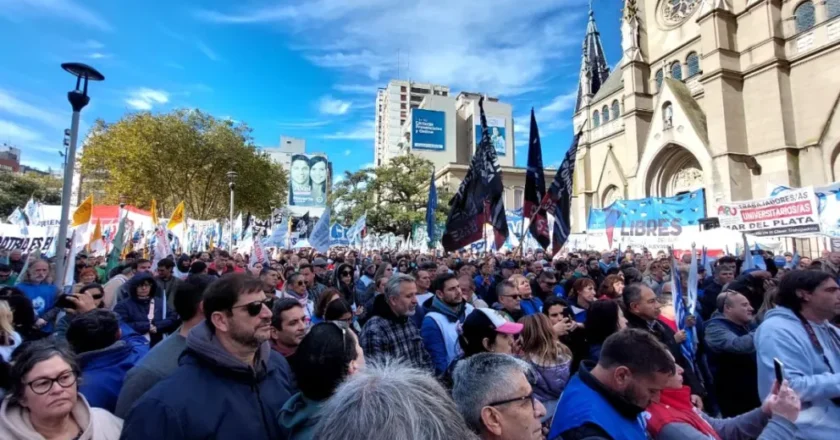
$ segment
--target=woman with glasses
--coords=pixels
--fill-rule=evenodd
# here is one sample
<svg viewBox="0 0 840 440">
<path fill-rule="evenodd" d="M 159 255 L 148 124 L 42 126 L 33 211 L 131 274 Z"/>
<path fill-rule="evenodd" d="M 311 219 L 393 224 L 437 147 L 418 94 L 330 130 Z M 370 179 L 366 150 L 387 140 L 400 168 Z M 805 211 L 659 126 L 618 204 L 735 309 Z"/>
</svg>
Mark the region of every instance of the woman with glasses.
<svg viewBox="0 0 840 440">
<path fill-rule="evenodd" d="M 333 285 L 338 289 L 345 300 L 352 304 L 356 304 L 356 283 L 354 279 L 354 270 L 352 266 L 342 262 L 333 272 Z"/>
<path fill-rule="evenodd" d="M 280 425 L 286 428 L 289 440 L 307 440 L 313 438 L 315 426 L 319 420 L 318 413 L 325 401 L 333 395 L 338 387 L 344 380 L 365 366 L 364 356 L 356 335 L 343 324 L 335 322 L 325 322 L 313 326 L 297 348 L 291 364 L 300 392 L 294 395 L 285 403 L 278 417 Z M 339 300 L 333 303 L 343 302 Z"/>
<path fill-rule="evenodd" d="M 361 327 L 356 319 L 351 305 L 346 301 L 342 299 L 330 302 L 326 308 L 324 316 L 325 321 L 330 322 L 337 322 L 349 326 L 358 336 L 361 332 Z"/>
<path fill-rule="evenodd" d="M 9 393 L 0 406 L 0 438 L 7 440 L 58 439 L 100 440 L 119 440 L 123 421 L 103 409 L 90 407 L 87 401 L 78 391 L 79 368 L 69 348 L 52 340 L 45 339 L 31 343 L 21 348 L 10 371 L 10 386 Z"/>
</svg>

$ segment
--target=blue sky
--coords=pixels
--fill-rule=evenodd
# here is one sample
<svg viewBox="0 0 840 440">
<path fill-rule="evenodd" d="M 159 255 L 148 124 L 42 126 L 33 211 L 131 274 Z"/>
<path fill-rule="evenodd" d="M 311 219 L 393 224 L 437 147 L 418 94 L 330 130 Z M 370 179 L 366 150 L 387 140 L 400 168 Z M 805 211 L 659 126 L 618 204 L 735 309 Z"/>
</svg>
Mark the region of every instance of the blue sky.
<svg viewBox="0 0 840 440">
<path fill-rule="evenodd" d="M 276 147 L 282 134 L 306 139 L 308 151 L 328 153 L 337 176 L 372 163 L 375 90 L 399 75 L 415 80 L 449 85 L 455 93 L 462 90 L 491 94 L 513 104 L 516 124 L 517 166 L 527 161 L 528 114 L 532 105 L 537 111 L 546 166 L 559 164 L 571 138 L 570 122 L 588 8 L 587 2 L 578 0 L 486 0 L 479 5 L 469 0 L 276 0 L 210 1 L 0 0 L 0 117 L 0 142 L 11 142 L 23 149 L 23 163 L 43 168 L 61 166 L 63 129 L 70 124 L 70 108 L 65 95 L 74 85 L 73 78 L 58 67 L 61 62 L 76 61 L 90 64 L 106 75 L 106 82 L 91 85 L 92 102 L 82 113 L 82 130 L 86 130 L 97 117 L 113 123 L 127 112 L 142 110 L 161 112 L 177 108 L 197 108 L 217 116 L 242 121 L 252 127 L 255 145 Z M 593 6 L 610 65 L 619 62 L 621 1 L 598 2 Z"/>
</svg>

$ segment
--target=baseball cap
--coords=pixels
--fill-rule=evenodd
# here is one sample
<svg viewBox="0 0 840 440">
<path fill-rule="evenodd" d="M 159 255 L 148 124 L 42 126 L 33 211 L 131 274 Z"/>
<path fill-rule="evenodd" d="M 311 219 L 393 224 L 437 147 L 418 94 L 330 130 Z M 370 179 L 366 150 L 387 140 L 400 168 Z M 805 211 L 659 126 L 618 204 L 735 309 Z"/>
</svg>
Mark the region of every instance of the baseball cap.
<svg viewBox="0 0 840 440">
<path fill-rule="evenodd" d="M 506 269 L 514 269 L 518 268 L 518 267 L 517 263 L 511 260 L 506 260 L 502 262 L 501 267 L 501 268 Z"/>
<path fill-rule="evenodd" d="M 319 257 L 314 259 L 312 265 L 318 267 L 326 267 L 328 264 L 326 260 L 322 258 Z"/>
<path fill-rule="evenodd" d="M 490 328 L 500 333 L 515 335 L 520 333 L 525 325 L 509 321 L 499 312 L 490 308 L 476 308 L 466 319 L 463 325 L 464 332 L 468 332 L 470 327 L 477 328 Z"/>
</svg>

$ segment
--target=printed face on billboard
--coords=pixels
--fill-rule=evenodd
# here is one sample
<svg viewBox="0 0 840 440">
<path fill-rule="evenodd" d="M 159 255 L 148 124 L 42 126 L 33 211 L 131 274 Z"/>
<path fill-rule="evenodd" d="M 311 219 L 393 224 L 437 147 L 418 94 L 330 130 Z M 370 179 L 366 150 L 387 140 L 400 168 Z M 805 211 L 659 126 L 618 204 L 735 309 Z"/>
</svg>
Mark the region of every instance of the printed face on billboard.
<svg viewBox="0 0 840 440">
<path fill-rule="evenodd" d="M 506 153 L 506 132 L 505 128 L 506 122 L 506 118 L 502 117 L 487 116 L 488 131 L 490 136 L 490 140 L 498 156 L 504 156 Z M 482 128 L 480 124 L 476 124 L 476 150 L 481 142 L 482 132 Z"/>
<path fill-rule="evenodd" d="M 325 206 L 328 193 L 329 165 L 327 158 L 323 156 L 310 156 L 299 154 L 293 156 L 291 160 L 289 202 L 289 206 L 316 207 L 321 207 Z"/>
</svg>

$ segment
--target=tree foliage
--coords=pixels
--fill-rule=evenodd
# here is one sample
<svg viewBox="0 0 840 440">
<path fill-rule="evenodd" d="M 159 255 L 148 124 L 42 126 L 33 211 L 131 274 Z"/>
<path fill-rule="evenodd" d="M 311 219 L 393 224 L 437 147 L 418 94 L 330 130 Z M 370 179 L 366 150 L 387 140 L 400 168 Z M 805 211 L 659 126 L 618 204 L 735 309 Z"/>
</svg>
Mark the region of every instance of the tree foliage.
<svg viewBox="0 0 840 440">
<path fill-rule="evenodd" d="M 421 157 L 409 154 L 393 158 L 384 166 L 373 169 L 363 169 L 353 173 L 345 172 L 344 179 L 335 185 L 331 195 L 331 200 L 336 219 L 345 224 L 350 224 L 366 212 L 368 228 L 380 233 L 389 232 L 404 236 L 410 232 L 413 224 L 425 221 L 430 179 L 433 168 L 432 162 Z M 440 222 L 444 221 L 448 212 L 448 203 L 452 194 L 449 188 L 437 185 L 438 205 L 435 221 Z"/>
<path fill-rule="evenodd" d="M 61 199 L 62 180 L 51 175 L 42 175 L 34 173 L 23 174 L 13 173 L 9 171 L 2 171 L 0 175 L 0 213 L 4 219 L 18 207 L 23 208 L 31 197 L 44 204 L 60 205 Z"/>
<path fill-rule="evenodd" d="M 285 205 L 288 178 L 281 166 L 272 162 L 268 155 L 257 150 L 252 143 L 251 130 L 246 124 L 217 119 L 198 110 L 178 110 L 165 114 L 133 113 L 112 124 L 97 121 L 84 147 L 82 158 L 82 175 L 106 177 L 94 180 L 106 196 L 102 203 L 118 203 L 121 194 L 127 203 L 147 208 L 153 198 L 158 202 L 159 212 L 169 214 L 182 199 L 189 217 L 200 219 L 227 217 L 229 208 L 229 191 L 226 173 L 231 170 L 238 173 L 235 186 L 235 210 L 248 211 L 259 216 L 268 216 L 272 208 Z"/>
</svg>

